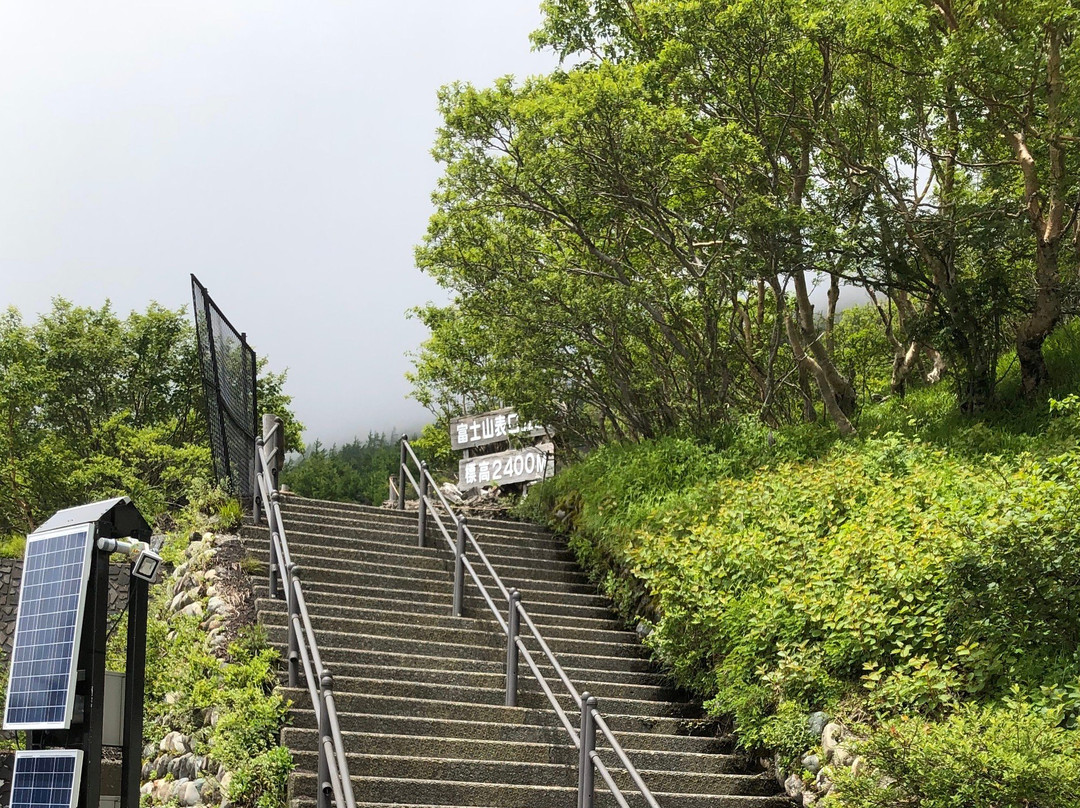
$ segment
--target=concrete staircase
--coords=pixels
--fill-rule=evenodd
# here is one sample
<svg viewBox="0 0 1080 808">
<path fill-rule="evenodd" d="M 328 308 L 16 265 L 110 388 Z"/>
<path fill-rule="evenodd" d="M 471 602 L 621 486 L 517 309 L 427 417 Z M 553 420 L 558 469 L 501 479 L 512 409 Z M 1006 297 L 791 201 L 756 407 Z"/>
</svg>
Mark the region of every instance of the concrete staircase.
<svg viewBox="0 0 1080 808">
<path fill-rule="evenodd" d="M 290 497 L 282 511 L 292 558 L 298 565 L 324 663 L 334 676 L 337 704 L 358 806 L 482 806 L 488 808 L 572 808 L 576 805 L 577 751 L 522 660 L 519 707 L 504 707 L 505 638 L 467 576 L 464 618 L 451 617 L 453 555 L 430 519 L 426 548 L 417 548 L 416 514 Z M 559 539 L 535 527 L 507 521 L 470 520 L 472 531 L 507 587 L 517 587 L 530 614 L 579 691 L 588 690 L 663 808 L 790 808 L 771 776 L 747 772 L 699 709 L 670 688 L 650 662 L 634 633 L 622 629 Z M 290 799 L 296 808 L 311 808 L 316 790 L 316 719 L 306 688 L 285 690 L 294 705 L 283 739 L 297 764 L 290 782 Z M 257 581 L 259 620 L 282 651 L 287 644 L 285 602 L 267 598 L 265 578 Z M 267 529 L 247 526 L 242 531 L 254 557 L 268 558 Z M 646 805 L 624 770 L 611 769 L 633 808 Z M 597 775 L 596 806 L 613 808 L 617 803 Z M 579 712 L 568 695 L 559 699 L 576 726 Z M 550 667 L 540 665 L 557 694 L 562 688 Z M 610 767 L 618 761 L 601 745 L 598 750 Z M 543 659 L 538 647 L 529 644 L 535 660 Z M 499 592 L 484 576 L 494 598 Z"/>
</svg>

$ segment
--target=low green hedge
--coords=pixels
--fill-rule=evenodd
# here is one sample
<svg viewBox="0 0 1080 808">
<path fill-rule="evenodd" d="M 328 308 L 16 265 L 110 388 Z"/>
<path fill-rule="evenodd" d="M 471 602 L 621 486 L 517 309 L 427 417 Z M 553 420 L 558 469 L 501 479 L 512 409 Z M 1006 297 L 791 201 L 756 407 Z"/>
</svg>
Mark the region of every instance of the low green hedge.
<svg viewBox="0 0 1080 808">
<path fill-rule="evenodd" d="M 918 805 L 1074 805 L 1080 782 L 1077 766 L 1056 766 L 1075 753 L 1080 700 L 1080 532 L 1076 501 L 1080 472 L 1076 401 L 1057 407 L 1062 416 L 1025 437 L 1001 436 L 985 423 L 970 423 L 943 448 L 909 432 L 885 431 L 848 443 L 783 435 L 766 443 L 772 456 L 748 459 L 742 440 L 714 449 L 676 438 L 603 448 L 534 490 L 522 508 L 523 514 L 570 533 L 572 548 L 629 620 L 651 624 L 648 645 L 682 685 L 698 693 L 713 714 L 732 718 L 742 746 L 752 750 L 773 749 L 790 765 L 815 741 L 805 730 L 807 713 L 820 709 L 841 717 L 870 737 L 864 754 Z M 1019 784 L 1040 750 L 1008 752 L 1013 727 L 1059 727 L 1060 752 L 1050 755 L 1058 788 L 1073 802 L 935 802 L 918 789 L 949 790 L 932 779 L 916 788 L 910 772 L 923 766 L 922 758 L 977 728 L 988 746 L 986 767 Z M 897 805 L 869 797 L 878 786 L 840 782 L 835 799 L 849 806 Z M 979 766 L 966 766 L 972 794 L 981 793 Z"/>
</svg>

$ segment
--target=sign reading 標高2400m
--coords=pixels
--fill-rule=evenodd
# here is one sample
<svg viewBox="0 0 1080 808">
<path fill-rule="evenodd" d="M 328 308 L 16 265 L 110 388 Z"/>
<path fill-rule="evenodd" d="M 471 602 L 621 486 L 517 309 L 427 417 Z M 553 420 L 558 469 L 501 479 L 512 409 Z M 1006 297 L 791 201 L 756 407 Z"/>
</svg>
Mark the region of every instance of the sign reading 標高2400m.
<svg viewBox="0 0 1080 808">
<path fill-rule="evenodd" d="M 491 485 L 502 485 L 546 479 L 554 473 L 554 464 L 552 460 L 553 444 L 547 443 L 537 446 L 480 456 L 459 461 L 459 489 L 464 490 Z"/>
<path fill-rule="evenodd" d="M 451 449 L 456 450 L 470 449 L 508 440 L 511 437 L 527 438 L 544 436 L 549 432 L 544 426 L 522 420 L 514 408 L 504 408 L 499 410 L 473 415 L 468 415 L 452 419 L 450 423 Z"/>
</svg>

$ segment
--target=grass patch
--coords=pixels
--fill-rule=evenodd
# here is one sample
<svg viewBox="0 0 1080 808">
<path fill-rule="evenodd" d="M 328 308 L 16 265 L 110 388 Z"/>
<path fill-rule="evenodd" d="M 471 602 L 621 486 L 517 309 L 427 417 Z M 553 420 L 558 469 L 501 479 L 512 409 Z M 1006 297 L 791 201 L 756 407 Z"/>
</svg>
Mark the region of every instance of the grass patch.
<svg viewBox="0 0 1080 808">
<path fill-rule="evenodd" d="M 13 559 L 21 560 L 24 556 L 26 539 L 24 535 L 18 534 L 14 534 L 0 539 L 0 558 Z"/>
</svg>

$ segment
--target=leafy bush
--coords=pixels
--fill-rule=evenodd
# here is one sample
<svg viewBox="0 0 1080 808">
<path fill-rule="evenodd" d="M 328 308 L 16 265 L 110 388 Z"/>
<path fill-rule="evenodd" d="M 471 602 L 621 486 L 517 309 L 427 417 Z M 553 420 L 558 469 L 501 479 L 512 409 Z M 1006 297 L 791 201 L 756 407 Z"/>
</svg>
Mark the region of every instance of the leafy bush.
<svg viewBox="0 0 1080 808">
<path fill-rule="evenodd" d="M 151 725 L 180 731 L 192 737 L 195 752 L 220 762 L 234 774 L 229 797 L 237 805 L 246 808 L 278 808 L 285 803 L 285 783 L 292 764 L 287 750 L 279 746 L 278 739 L 288 706 L 273 690 L 278 653 L 266 645 L 265 635 L 257 626 L 247 630 L 229 649 L 230 662 L 223 662 L 205 649 L 205 636 L 196 617 L 173 616 L 169 620 L 152 619 L 148 625 L 146 716 Z M 208 710 L 217 713 L 216 723 L 208 729 L 203 726 Z"/>
<path fill-rule="evenodd" d="M 953 808 L 957 806 L 993 806 L 997 808 L 1074 808 L 1080 789 L 1080 734 L 1061 729 L 1059 714 L 1041 712 L 1023 701 L 1012 701 L 1001 707 L 965 706 L 939 724 L 916 718 L 888 721 L 857 750 L 873 761 L 873 770 L 856 774 L 846 770 L 837 773 L 836 798 L 846 808 L 893 808 L 898 805 L 916 805 L 922 808 Z"/>
<path fill-rule="evenodd" d="M 225 661 L 210 653 L 199 618 L 170 613 L 171 586 L 155 587 L 147 628 L 147 674 L 145 713 L 148 726 L 179 731 L 192 737 L 193 751 L 223 764 L 235 776 L 229 788 L 229 799 L 240 808 L 279 808 L 285 803 L 287 776 L 293 765 L 287 749 L 278 745 L 280 729 L 285 720 L 288 704 L 276 693 L 278 653 L 268 645 L 264 629 L 257 625 L 245 627 L 228 649 Z M 220 526 L 236 503 L 222 489 L 199 483 L 191 492 L 191 505 L 176 517 L 177 530 L 169 535 L 162 553 L 166 559 L 179 560 L 192 532 Z M 207 716 L 212 712 L 217 718 L 207 727 Z"/>
<path fill-rule="evenodd" d="M 13 534 L 4 538 L 0 538 L 0 558 L 17 559 L 22 559 L 25 551 L 25 535 L 21 534 Z"/>
<path fill-rule="evenodd" d="M 521 512 L 572 534 L 571 547 L 629 621 L 647 619 L 655 627 L 646 641 L 680 684 L 697 692 L 714 714 L 734 717 L 738 738 L 747 749 L 777 749 L 789 763 L 814 742 L 804 735 L 806 715 L 815 709 L 887 726 L 906 715 L 926 732 L 959 733 L 957 721 L 976 721 L 963 705 L 987 705 L 980 718 L 990 735 L 1009 731 L 996 706 L 1021 697 L 1071 738 L 1080 712 L 1080 530 L 1075 517 L 1075 493 L 1080 482 L 1077 405 L 1069 400 L 1010 421 L 998 412 L 982 420 L 953 420 L 943 429 L 939 392 L 930 388 L 866 412 L 863 438 L 842 443 L 807 431 L 785 434 L 748 449 L 755 427 L 723 436 L 712 448 L 674 439 L 603 448 L 532 491 Z M 985 743 L 1004 750 L 1005 737 L 986 737 Z M 883 747 L 870 745 L 868 753 L 876 763 Z"/>
<path fill-rule="evenodd" d="M 286 803 L 286 785 L 288 776 L 294 766 L 288 748 L 277 746 L 262 753 L 252 759 L 238 771 L 229 787 L 228 799 L 236 805 L 252 806 L 256 808 L 279 808 Z"/>
<path fill-rule="evenodd" d="M 868 401 L 872 396 L 887 394 L 890 388 L 893 350 L 887 339 L 886 332 L 880 316 L 873 303 L 849 308 L 839 313 L 833 335 L 835 343 L 835 365 L 849 375 L 861 398 Z"/>
</svg>

